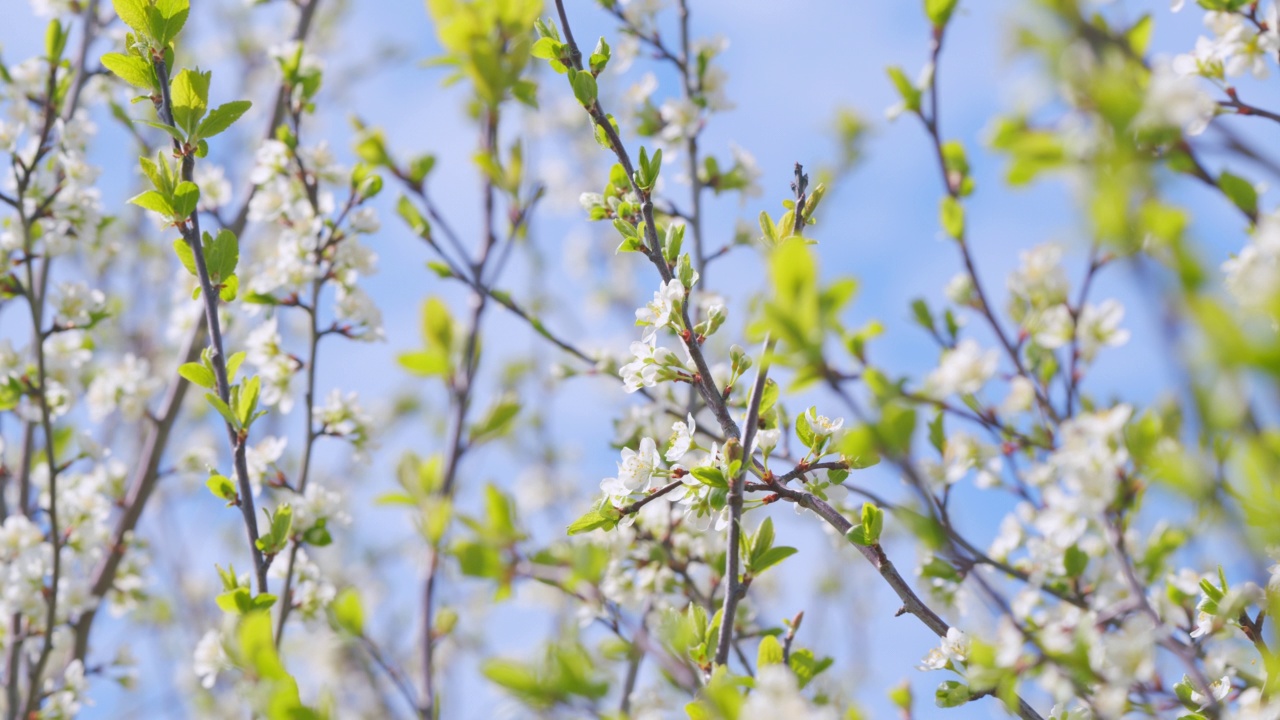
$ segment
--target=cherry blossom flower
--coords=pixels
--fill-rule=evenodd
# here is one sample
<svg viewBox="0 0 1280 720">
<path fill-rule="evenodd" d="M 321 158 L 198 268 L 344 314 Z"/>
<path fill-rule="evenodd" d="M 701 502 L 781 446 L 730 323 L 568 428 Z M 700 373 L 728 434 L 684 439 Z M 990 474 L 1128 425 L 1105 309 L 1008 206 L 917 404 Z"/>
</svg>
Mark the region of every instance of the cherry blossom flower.
<svg viewBox="0 0 1280 720">
<path fill-rule="evenodd" d="M 996 350 L 983 351 L 976 341 L 969 339 L 961 341 L 954 349 L 944 351 L 939 367 L 927 377 L 924 386 L 924 392 L 931 397 L 942 398 L 954 394 L 974 394 L 981 390 L 995 372 L 999 360 Z"/>
<path fill-rule="evenodd" d="M 678 278 L 672 278 L 661 286 L 660 290 L 654 293 L 653 300 L 644 307 L 636 310 L 635 314 L 637 324 L 646 327 L 643 338 L 647 342 L 655 337 L 658 330 L 670 326 L 678 329 L 681 324 L 679 309 L 684 301 L 686 293 L 686 289 Z"/>
</svg>

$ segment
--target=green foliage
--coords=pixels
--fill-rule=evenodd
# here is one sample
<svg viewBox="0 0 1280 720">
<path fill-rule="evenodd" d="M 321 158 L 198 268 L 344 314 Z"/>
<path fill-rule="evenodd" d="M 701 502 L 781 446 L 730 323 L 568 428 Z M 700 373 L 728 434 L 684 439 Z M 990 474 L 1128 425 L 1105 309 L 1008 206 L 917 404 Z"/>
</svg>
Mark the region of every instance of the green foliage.
<svg viewBox="0 0 1280 720">
<path fill-rule="evenodd" d="M 228 506 L 239 505 L 239 496 L 235 484 L 230 479 L 215 472 L 211 472 L 210 476 L 206 482 L 206 486 L 215 497 L 226 501 Z"/>
<path fill-rule="evenodd" d="M 421 332 L 424 343 L 424 349 L 400 354 L 398 359 L 401 366 L 412 374 L 423 377 L 446 377 L 454 372 L 455 355 L 459 349 L 455 347 L 457 335 L 454 321 L 446 305 L 439 298 L 431 297 L 423 302 Z"/>
<path fill-rule="evenodd" d="M 189 13 L 189 0 L 112 0 L 113 7 L 121 20 L 141 38 L 145 38 L 156 47 L 163 48 L 172 43 L 184 26 Z"/>
<path fill-rule="evenodd" d="M 427 0 L 427 6 L 437 31 L 437 36 L 446 53 L 436 61 L 452 71 L 446 82 L 450 83 L 465 79 L 471 83 L 478 100 L 491 109 L 508 99 L 512 98 L 536 108 L 536 85 L 524 77 L 534 42 L 529 32 L 542 8 L 542 0 L 511 0 L 507 2 L 465 2 L 461 0 Z"/>
<path fill-rule="evenodd" d="M 359 594 L 355 588 L 347 587 L 338 594 L 328 608 L 331 624 L 334 628 L 358 637 L 364 634 L 364 613 Z"/>
<path fill-rule="evenodd" d="M 576 535 L 598 529 L 611 530 L 615 528 L 621 517 L 621 513 L 609 503 L 605 502 L 586 513 L 568 526 L 567 531 L 569 535 Z"/>
<path fill-rule="evenodd" d="M 264 555 L 273 556 L 287 548 L 291 536 L 293 521 L 293 512 L 291 507 L 288 503 L 277 506 L 274 514 L 264 508 L 263 512 L 267 517 L 268 531 L 256 541 L 257 548 L 262 551 Z"/>
<path fill-rule="evenodd" d="M 540 661 L 528 662 L 504 659 L 490 659 L 483 664 L 482 671 L 485 677 L 534 710 L 548 711 L 557 707 L 570 707 L 579 699 L 594 701 L 602 698 L 609 692 L 609 682 L 600 674 L 597 662 L 579 642 L 569 639 L 547 645 Z"/>
<path fill-rule="evenodd" d="M 743 545 L 744 567 L 746 573 L 752 576 L 758 576 L 769 568 L 776 565 L 797 552 L 796 547 L 774 546 L 774 531 L 772 518 L 765 518 L 754 536 L 745 533 L 741 536 Z"/>
<path fill-rule="evenodd" d="M 940 219 L 942 227 L 949 237 L 956 239 L 962 239 L 965 232 L 965 215 L 964 208 L 959 201 L 950 196 L 945 196 L 941 199 L 940 210 Z"/>
<path fill-rule="evenodd" d="M 969 687 L 959 681 L 949 680 L 941 683 L 935 692 L 935 701 L 938 707 L 943 708 L 957 707 L 969 702 L 971 695 Z"/>
<path fill-rule="evenodd" d="M 872 503 L 868 502 L 863 505 L 861 513 L 861 522 L 850 529 L 846 534 L 846 538 L 856 545 L 867 546 L 873 546 L 878 545 L 883 531 L 884 519 L 884 513 Z"/>
</svg>

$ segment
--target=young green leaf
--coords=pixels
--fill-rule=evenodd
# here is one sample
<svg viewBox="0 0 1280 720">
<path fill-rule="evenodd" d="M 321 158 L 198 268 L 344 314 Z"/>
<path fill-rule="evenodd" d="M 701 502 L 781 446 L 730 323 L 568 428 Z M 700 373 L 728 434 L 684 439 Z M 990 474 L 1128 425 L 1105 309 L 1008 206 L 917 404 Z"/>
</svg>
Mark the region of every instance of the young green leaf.
<svg viewBox="0 0 1280 720">
<path fill-rule="evenodd" d="M 252 105 L 250 101 L 233 101 L 221 105 L 209 112 L 208 116 L 203 119 L 198 128 L 196 135 L 203 140 L 217 135 L 225 131 L 249 109 Z"/>
<path fill-rule="evenodd" d="M 186 220 L 194 213 L 198 205 L 200 194 L 198 186 L 191 182 L 183 181 L 177 185 L 174 192 L 172 204 L 173 210 L 173 218 L 175 222 Z"/>
<path fill-rule="evenodd" d="M 128 202 L 139 206 L 145 209 L 158 213 L 167 218 L 172 217 L 174 213 L 173 208 L 169 201 L 157 191 L 151 190 L 139 194 L 130 199 Z"/>
<path fill-rule="evenodd" d="M 206 112 L 211 72 L 184 69 L 171 79 L 170 92 L 174 123 L 189 135 L 194 133 Z"/>
<path fill-rule="evenodd" d="M 758 647 L 757 658 L 757 669 L 770 665 L 778 665 L 783 663 L 784 655 L 783 647 L 773 635 L 767 635 L 762 638 Z"/>
<path fill-rule="evenodd" d="M 963 206 L 954 198 L 948 195 L 942 198 L 940 206 L 940 221 L 945 232 L 954 239 L 959 239 L 964 235 L 965 223 L 965 215 Z"/>
<path fill-rule="evenodd" d="M 178 371 L 180 376 L 197 385 L 211 390 L 215 388 L 216 383 L 216 379 L 212 371 L 211 371 L 201 363 L 193 362 L 181 365 Z"/>
<path fill-rule="evenodd" d="M 153 93 L 156 88 L 157 82 L 154 68 L 147 60 L 139 56 L 135 56 L 118 53 L 108 53 L 102 56 L 101 61 L 104 67 L 131 85 Z"/>
<path fill-rule="evenodd" d="M 598 529 L 612 530 L 616 526 L 621 514 L 617 509 L 605 502 L 602 506 L 593 509 L 576 520 L 568 526 L 567 531 L 568 535 L 576 535 Z"/>
<path fill-rule="evenodd" d="M 352 586 L 343 590 L 335 597 L 330 606 L 332 624 L 336 628 L 357 637 L 362 636 L 364 629 L 364 617 L 362 605 L 358 592 Z"/>
<path fill-rule="evenodd" d="M 140 34 L 147 34 L 149 30 L 147 15 L 149 4 L 148 0 L 112 0 L 113 7 L 118 17 L 131 29 Z"/>
<path fill-rule="evenodd" d="M 212 474 L 206 481 L 206 486 L 211 492 L 216 497 L 227 502 L 228 506 L 238 504 L 239 500 L 237 490 L 234 483 L 227 477 L 217 474 Z"/>
</svg>

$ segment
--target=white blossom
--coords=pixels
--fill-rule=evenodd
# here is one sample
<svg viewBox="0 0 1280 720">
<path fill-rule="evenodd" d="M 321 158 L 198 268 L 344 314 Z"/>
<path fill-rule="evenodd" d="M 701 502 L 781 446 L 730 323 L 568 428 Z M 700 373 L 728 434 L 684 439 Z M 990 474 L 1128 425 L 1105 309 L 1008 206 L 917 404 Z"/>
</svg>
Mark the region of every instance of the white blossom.
<svg viewBox="0 0 1280 720">
<path fill-rule="evenodd" d="M 924 392 L 931 397 L 942 398 L 954 394 L 973 394 L 979 392 L 996 371 L 999 356 L 995 350 L 983 351 L 976 341 L 969 339 L 961 341 L 954 349 L 944 351 L 939 367 L 930 373 L 924 384 Z"/>
<path fill-rule="evenodd" d="M 677 462 L 688 452 L 693 443 L 693 436 L 696 431 L 696 424 L 692 414 L 689 413 L 686 421 L 676 421 L 672 427 L 672 435 L 664 456 L 668 462 Z"/>
<path fill-rule="evenodd" d="M 659 329 L 670 326 L 679 327 L 680 321 L 678 311 L 685 299 L 686 289 L 678 278 L 674 278 L 663 283 L 659 291 L 655 292 L 652 301 L 644 307 L 637 309 L 635 313 L 637 324 L 646 326 L 643 339 L 648 341 L 654 337 Z"/>
<path fill-rule="evenodd" d="M 195 649 L 193 659 L 193 671 L 200 680 L 202 687 L 207 689 L 212 688 L 220 671 L 232 669 L 232 665 L 222 643 L 221 633 L 216 630 L 209 630 L 202 636 Z"/>
</svg>

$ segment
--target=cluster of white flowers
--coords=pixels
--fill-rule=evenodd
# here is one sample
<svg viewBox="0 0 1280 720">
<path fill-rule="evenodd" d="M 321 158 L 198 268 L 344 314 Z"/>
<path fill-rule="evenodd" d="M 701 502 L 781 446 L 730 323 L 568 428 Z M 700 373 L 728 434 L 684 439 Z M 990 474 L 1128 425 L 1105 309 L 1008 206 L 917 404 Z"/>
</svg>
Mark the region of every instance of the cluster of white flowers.
<svg viewBox="0 0 1280 720">
<path fill-rule="evenodd" d="M 234 668 L 224 646 L 222 634 L 219 630 L 211 630 L 206 631 L 197 644 L 194 653 L 192 669 L 204 688 L 209 689 L 213 687 L 220 672 Z"/>
<path fill-rule="evenodd" d="M 1227 289 L 1235 300 L 1246 310 L 1270 314 L 1275 320 L 1280 299 L 1280 212 L 1260 217 L 1252 238 L 1237 254 L 1222 264 Z"/>
<path fill-rule="evenodd" d="M 91 418 L 98 421 L 117 409 L 126 421 L 133 422 L 139 420 L 146 413 L 148 399 L 163 386 L 163 381 L 152 373 L 149 361 L 128 353 L 122 360 L 113 366 L 105 368 L 94 379 L 88 388 L 87 401 Z"/>
<path fill-rule="evenodd" d="M 620 367 L 619 372 L 627 392 L 635 392 L 644 387 L 654 387 L 660 382 L 690 375 L 688 369 L 692 362 L 682 363 L 671 350 L 656 346 L 656 335 L 651 335 L 644 341 L 631 343 L 630 349 L 633 359 Z"/>
<path fill-rule="evenodd" d="M 784 718 L 800 720 L 835 720 L 838 716 L 835 708 L 828 706 L 815 706 L 801 694 L 795 674 L 787 666 L 778 664 L 761 667 L 754 683 L 754 690 L 749 694 L 738 715 L 739 720 L 772 720 L 776 718 Z"/>
<path fill-rule="evenodd" d="M 296 610 L 302 618 L 310 620 L 322 616 L 326 608 L 331 604 L 337 593 L 334 584 L 327 579 L 321 570 L 308 556 L 305 549 L 299 548 L 293 566 L 294 582 L 291 592 L 292 601 Z M 272 566 L 268 575 L 282 583 L 287 567 L 286 562 L 276 562 Z M 198 648 L 197 656 L 201 655 Z"/>
<path fill-rule="evenodd" d="M 668 327 L 678 330 L 682 329 L 681 310 L 685 300 L 687 290 L 678 278 L 673 278 L 665 282 L 654 294 L 653 300 L 644 307 L 636 310 L 635 314 L 637 324 L 646 327 L 643 338 L 647 342 L 655 338 L 658 330 Z"/>
<path fill-rule="evenodd" d="M 1003 464 L 998 448 L 982 442 L 971 435 L 959 430 L 946 436 L 941 465 L 931 461 L 924 462 L 926 474 L 933 479 L 943 485 L 951 485 L 963 479 L 971 473 L 976 471 L 974 481 L 979 488 L 986 489 L 999 485 Z"/>
<path fill-rule="evenodd" d="M 1274 60 L 1280 50 L 1280 6 L 1273 1 L 1263 15 L 1260 28 L 1252 25 L 1239 12 L 1209 11 L 1204 14 L 1204 22 L 1213 34 L 1212 38 L 1202 36 L 1198 38 L 1193 52 L 1176 56 L 1172 69 L 1184 75 L 1196 74 L 1218 80 L 1240 76 L 1249 73 L 1260 80 L 1269 76 L 1268 59 Z"/>
<path fill-rule="evenodd" d="M 311 481 L 299 497 L 292 504 L 294 515 L 293 523 L 296 530 L 304 532 L 314 527 L 322 521 L 345 526 L 351 524 L 351 517 L 345 509 L 346 505 L 342 496 L 317 482 Z"/>
<path fill-rule="evenodd" d="M 357 394 L 353 392 L 343 394 L 339 389 L 333 389 L 326 398 L 325 404 L 313 408 L 322 433 L 346 439 L 354 446 L 356 459 L 365 459 L 367 450 L 371 449 L 371 432 L 373 419 L 360 405 Z"/>
<path fill-rule="evenodd" d="M 601 489 L 612 502 L 623 502 L 635 492 L 649 491 L 655 471 L 661 471 L 660 465 L 661 461 L 654 439 L 646 437 L 640 443 L 638 450 L 623 448 L 617 471 L 617 477 L 604 479 L 601 483 Z"/>
<path fill-rule="evenodd" d="M 1176 65 L 1172 66 L 1167 63 L 1160 63 L 1153 68 L 1142 110 L 1135 122 L 1140 126 L 1181 128 L 1189 137 L 1201 134 L 1217 114 L 1218 106 L 1215 101 L 1192 76 L 1174 69 Z"/>
<path fill-rule="evenodd" d="M 253 445 L 246 448 L 246 461 L 249 477 L 255 497 L 260 494 L 262 485 L 267 479 L 269 475 L 275 472 L 276 464 L 282 459 L 287 443 L 287 437 L 265 436 L 259 440 Z"/>
<path fill-rule="evenodd" d="M 45 542 L 44 531 L 23 515 L 11 514 L 0 526 L 0 577 L 4 578 L 0 585 L 0 611 L 11 617 L 18 612 L 35 617 L 45 609 L 46 601 L 44 597 L 45 577 L 52 567 L 52 546 Z"/>
<path fill-rule="evenodd" d="M 928 396 L 941 399 L 954 394 L 974 394 L 980 391 L 995 373 L 998 363 L 998 353 L 994 350 L 983 350 L 973 339 L 966 339 L 957 344 L 955 348 L 944 351 L 938 368 L 931 372 L 925 381 L 923 391 Z"/>
<path fill-rule="evenodd" d="M 1097 305 L 1087 304 L 1080 310 L 1078 319 L 1073 319 L 1070 309 L 1065 305 L 1055 305 L 1040 314 L 1040 326 L 1033 336 L 1036 342 L 1043 347 L 1050 349 L 1062 348 L 1075 341 L 1080 358 L 1086 362 L 1091 362 L 1103 347 L 1116 347 L 1124 345 L 1130 337 L 1129 331 L 1120 327 L 1124 312 L 1123 307 L 1114 298 Z"/>
<path fill-rule="evenodd" d="M 245 343 L 246 361 L 256 367 L 261 381 L 261 400 L 265 405 L 276 407 L 283 413 L 290 413 L 294 401 L 291 389 L 291 382 L 300 365 L 298 360 L 285 351 L 278 326 L 278 316 L 261 321 L 248 335 Z"/>
<path fill-rule="evenodd" d="M 1007 279 L 1010 296 L 1010 314 L 1014 320 L 1033 334 L 1039 327 L 1038 315 L 1052 307 L 1066 303 L 1069 287 L 1065 271 L 1061 265 L 1063 248 L 1055 243 L 1046 243 L 1021 253 L 1021 266 Z"/>
<path fill-rule="evenodd" d="M 375 270 L 377 255 L 358 240 L 360 235 L 375 232 L 381 227 L 372 208 L 360 207 L 346 214 L 343 228 L 329 226 L 338 204 L 328 185 L 346 180 L 348 171 L 338 164 L 326 144 L 298 148 L 296 157 L 282 141 L 271 140 L 260 145 L 250 180 L 257 187 L 249 208 L 249 219 L 259 224 L 265 236 L 255 244 L 257 255 L 247 285 L 253 292 L 285 298 L 307 297 L 310 284 L 328 276 L 338 285 L 334 316 L 350 326 L 347 336 L 370 341 L 383 339 L 382 314 L 356 281 Z"/>
</svg>

